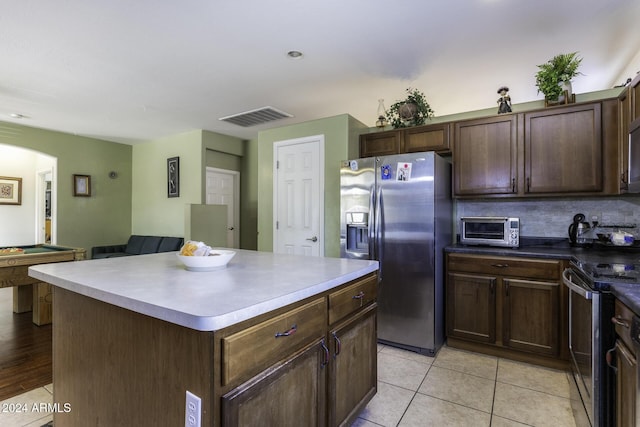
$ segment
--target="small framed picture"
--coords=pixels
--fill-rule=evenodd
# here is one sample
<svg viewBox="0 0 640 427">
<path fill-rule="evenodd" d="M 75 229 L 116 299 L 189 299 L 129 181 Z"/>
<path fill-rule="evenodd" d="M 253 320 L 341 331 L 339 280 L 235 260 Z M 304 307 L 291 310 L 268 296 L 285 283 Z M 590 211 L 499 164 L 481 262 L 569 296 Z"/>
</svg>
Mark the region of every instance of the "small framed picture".
<svg viewBox="0 0 640 427">
<path fill-rule="evenodd" d="M 0 176 L 0 204 L 11 205 L 21 205 L 22 182 L 22 178 L 10 177 L 6 177 Z"/>
<path fill-rule="evenodd" d="M 180 191 L 179 157 L 173 157 L 167 159 L 167 181 L 168 179 L 167 196 L 170 198 L 175 197 L 179 197 Z"/>
<path fill-rule="evenodd" d="M 91 192 L 90 177 L 89 175 L 81 175 L 73 174 L 73 195 L 76 196 L 87 197 L 91 196 Z"/>
</svg>

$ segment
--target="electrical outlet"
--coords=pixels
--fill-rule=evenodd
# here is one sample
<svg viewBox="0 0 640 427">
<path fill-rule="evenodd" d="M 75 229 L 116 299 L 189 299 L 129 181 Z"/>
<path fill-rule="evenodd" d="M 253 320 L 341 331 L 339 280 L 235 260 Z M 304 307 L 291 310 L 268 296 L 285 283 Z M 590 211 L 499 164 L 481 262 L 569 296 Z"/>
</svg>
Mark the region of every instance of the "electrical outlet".
<svg viewBox="0 0 640 427">
<path fill-rule="evenodd" d="M 201 427 L 201 399 L 197 396 L 186 390 L 186 397 L 185 420 L 185 427 Z"/>
</svg>

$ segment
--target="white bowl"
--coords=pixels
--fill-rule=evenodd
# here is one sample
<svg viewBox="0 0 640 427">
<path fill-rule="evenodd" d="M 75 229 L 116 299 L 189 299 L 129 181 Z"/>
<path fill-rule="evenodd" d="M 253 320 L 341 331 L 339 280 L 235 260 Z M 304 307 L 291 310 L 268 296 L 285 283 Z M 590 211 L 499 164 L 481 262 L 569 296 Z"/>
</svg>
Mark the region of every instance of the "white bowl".
<svg viewBox="0 0 640 427">
<path fill-rule="evenodd" d="M 210 256 L 184 256 L 177 253 L 178 259 L 184 264 L 186 269 L 190 271 L 212 271 L 225 268 L 231 259 L 235 256 L 236 252 L 228 250 L 221 250 L 213 249 Z"/>
</svg>

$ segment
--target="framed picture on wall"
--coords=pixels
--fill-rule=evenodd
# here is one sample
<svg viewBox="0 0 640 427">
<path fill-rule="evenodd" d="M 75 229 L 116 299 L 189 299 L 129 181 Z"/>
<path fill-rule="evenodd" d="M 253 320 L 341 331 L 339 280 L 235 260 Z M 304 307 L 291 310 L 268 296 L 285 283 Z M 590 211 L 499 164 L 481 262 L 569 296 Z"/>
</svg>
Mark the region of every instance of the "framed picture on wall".
<svg viewBox="0 0 640 427">
<path fill-rule="evenodd" d="M 22 178 L 10 177 L 6 177 L 0 176 L 0 204 L 11 205 L 21 205 L 22 182 Z"/>
<path fill-rule="evenodd" d="M 169 198 L 175 197 L 179 197 L 180 193 L 179 157 L 173 157 L 167 159 L 167 175 L 168 185 L 167 189 L 168 193 L 167 194 Z"/>
<path fill-rule="evenodd" d="M 90 177 L 89 175 L 81 175 L 73 174 L 73 195 L 76 196 L 87 197 L 91 196 L 91 192 Z"/>
</svg>

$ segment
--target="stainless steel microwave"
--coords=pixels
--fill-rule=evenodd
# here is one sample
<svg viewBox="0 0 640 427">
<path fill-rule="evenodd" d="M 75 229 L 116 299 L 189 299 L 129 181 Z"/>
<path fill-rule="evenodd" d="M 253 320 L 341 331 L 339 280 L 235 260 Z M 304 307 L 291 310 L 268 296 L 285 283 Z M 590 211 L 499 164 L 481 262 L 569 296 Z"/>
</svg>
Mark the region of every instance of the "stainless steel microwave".
<svg viewBox="0 0 640 427">
<path fill-rule="evenodd" d="M 461 217 L 460 243 L 467 245 L 483 245 L 515 248 L 519 247 L 520 226 L 520 222 L 519 218 L 507 217 Z"/>
</svg>

